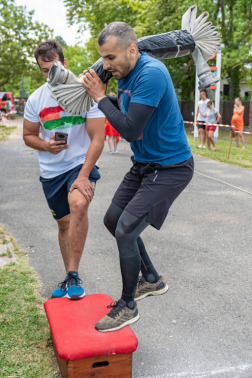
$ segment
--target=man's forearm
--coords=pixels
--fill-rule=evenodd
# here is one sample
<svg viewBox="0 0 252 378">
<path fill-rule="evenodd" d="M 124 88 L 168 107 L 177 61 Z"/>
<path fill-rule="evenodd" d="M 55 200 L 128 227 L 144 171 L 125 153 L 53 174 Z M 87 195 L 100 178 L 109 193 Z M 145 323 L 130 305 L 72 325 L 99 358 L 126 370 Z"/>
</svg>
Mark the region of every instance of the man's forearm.
<svg viewBox="0 0 252 378">
<path fill-rule="evenodd" d="M 107 95 L 108 98 L 117 109 L 120 110 L 120 108 L 118 102 L 117 97 Z"/>
<path fill-rule="evenodd" d="M 104 113 L 107 118 L 109 122 L 120 134 L 127 142 L 132 142 L 138 139 L 154 112 L 156 108 L 147 105 L 135 103 L 130 103 L 127 115 L 116 108 L 110 101 L 107 97 L 99 102 L 98 106 L 100 110 Z"/>
<path fill-rule="evenodd" d="M 24 136 L 23 139 L 26 145 L 36 150 L 41 151 L 48 151 L 48 148 L 49 142 L 47 142 L 43 140 L 38 136 L 34 135 L 26 135 L 28 136 Z"/>
<path fill-rule="evenodd" d="M 83 176 L 85 177 L 89 177 L 90 174 L 101 154 L 104 146 L 104 141 L 97 140 L 93 140 L 90 145 L 88 149 L 85 161 L 81 170 L 79 174 L 79 177 Z"/>
</svg>

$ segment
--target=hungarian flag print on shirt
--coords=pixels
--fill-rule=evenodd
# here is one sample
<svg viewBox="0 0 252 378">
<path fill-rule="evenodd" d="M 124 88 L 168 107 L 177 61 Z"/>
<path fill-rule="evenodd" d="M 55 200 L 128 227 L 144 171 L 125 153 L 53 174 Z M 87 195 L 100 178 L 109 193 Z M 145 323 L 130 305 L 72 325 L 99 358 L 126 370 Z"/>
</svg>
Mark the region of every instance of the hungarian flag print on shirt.
<svg viewBox="0 0 252 378">
<path fill-rule="evenodd" d="M 85 118 L 81 116 L 76 116 L 70 115 L 64 116 L 63 113 L 66 114 L 64 110 L 59 106 L 55 106 L 57 107 L 52 107 L 44 108 L 44 109 L 40 111 L 39 116 L 41 120 L 43 123 L 43 127 L 48 130 L 61 130 L 73 127 L 74 126 L 83 124 L 85 122 Z"/>
<path fill-rule="evenodd" d="M 30 95 L 26 105 L 24 118 L 30 122 L 35 123 L 36 125 L 40 124 L 41 137 L 45 142 L 49 142 L 57 130 L 68 134 L 68 148 L 63 150 L 57 154 L 53 154 L 48 151 L 38 151 L 41 178 L 49 179 L 55 177 L 74 168 L 79 165 L 84 163 L 89 146 L 91 142 L 86 127 L 86 123 L 89 118 L 104 118 L 104 114 L 98 109 L 97 103 L 88 111 L 78 116 L 72 115 L 64 111 L 54 99 L 50 97 L 51 93 L 46 83 Z"/>
</svg>

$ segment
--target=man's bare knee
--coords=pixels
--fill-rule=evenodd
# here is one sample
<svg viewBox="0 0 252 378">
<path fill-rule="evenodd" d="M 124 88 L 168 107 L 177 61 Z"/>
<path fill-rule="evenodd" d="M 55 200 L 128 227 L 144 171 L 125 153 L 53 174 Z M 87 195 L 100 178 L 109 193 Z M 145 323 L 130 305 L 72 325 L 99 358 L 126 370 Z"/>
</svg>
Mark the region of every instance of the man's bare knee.
<svg viewBox="0 0 252 378">
<path fill-rule="evenodd" d="M 60 232 L 67 232 L 69 228 L 70 220 L 70 214 L 62 218 L 57 220 L 58 226 Z"/>
<path fill-rule="evenodd" d="M 71 198 L 71 201 L 69 202 L 70 208 L 70 212 L 71 214 L 76 216 L 81 219 L 82 218 L 86 216 L 88 211 L 88 203 L 84 196 L 81 195 L 81 197 L 79 196 L 75 196 L 75 198 Z"/>
</svg>

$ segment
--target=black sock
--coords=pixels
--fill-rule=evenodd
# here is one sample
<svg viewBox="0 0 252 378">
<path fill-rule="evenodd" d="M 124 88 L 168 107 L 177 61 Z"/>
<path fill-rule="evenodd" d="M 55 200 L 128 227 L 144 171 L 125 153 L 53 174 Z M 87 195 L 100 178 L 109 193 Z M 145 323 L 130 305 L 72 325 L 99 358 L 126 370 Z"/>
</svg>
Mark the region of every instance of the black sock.
<svg viewBox="0 0 252 378">
<path fill-rule="evenodd" d="M 67 274 L 69 276 L 74 276 L 78 275 L 78 271 L 68 271 Z"/>
<path fill-rule="evenodd" d="M 160 277 L 153 266 L 147 268 L 143 267 L 143 269 L 141 264 L 141 272 L 143 276 L 146 280 L 147 281 L 151 283 L 156 283 L 159 279 Z"/>
<path fill-rule="evenodd" d="M 132 309 L 135 307 L 135 303 L 134 299 L 135 291 L 133 295 L 124 295 L 126 294 L 122 293 L 121 299 L 124 300 L 129 308 Z"/>
<path fill-rule="evenodd" d="M 143 276 L 148 282 L 153 283 L 157 282 L 159 280 L 160 276 L 156 271 L 151 261 L 145 248 L 145 246 L 141 238 L 142 237 L 138 237 L 137 242 L 141 257 L 141 272 Z"/>
</svg>

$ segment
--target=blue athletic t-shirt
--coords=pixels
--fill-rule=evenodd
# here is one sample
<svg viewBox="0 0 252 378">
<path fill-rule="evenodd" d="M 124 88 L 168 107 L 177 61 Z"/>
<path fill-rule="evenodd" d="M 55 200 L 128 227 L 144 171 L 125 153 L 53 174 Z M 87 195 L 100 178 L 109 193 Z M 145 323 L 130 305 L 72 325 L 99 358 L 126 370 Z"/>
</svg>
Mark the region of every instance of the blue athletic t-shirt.
<svg viewBox="0 0 252 378">
<path fill-rule="evenodd" d="M 142 53 L 134 68 L 126 78 L 122 79 L 117 82 L 118 90 L 118 100 L 121 111 L 125 114 L 127 114 L 130 102 L 151 106 L 156 108 L 151 118 L 147 124 L 141 136 L 135 141 L 130 144 L 136 161 L 143 163 L 156 162 L 160 164 L 174 164 L 179 163 L 188 159 L 192 156 L 184 128 L 184 124 L 171 78 L 169 73 L 164 64 L 156 59 L 149 56 L 145 53 Z"/>
</svg>

